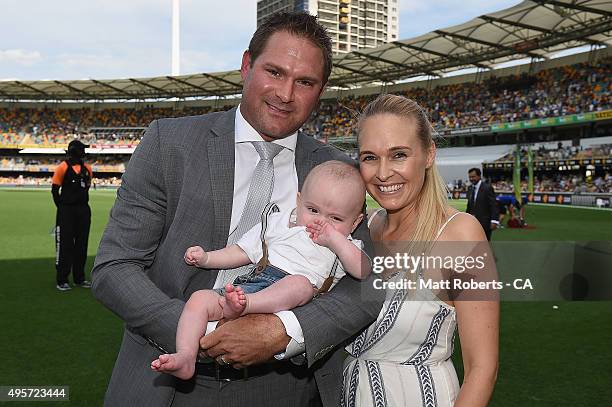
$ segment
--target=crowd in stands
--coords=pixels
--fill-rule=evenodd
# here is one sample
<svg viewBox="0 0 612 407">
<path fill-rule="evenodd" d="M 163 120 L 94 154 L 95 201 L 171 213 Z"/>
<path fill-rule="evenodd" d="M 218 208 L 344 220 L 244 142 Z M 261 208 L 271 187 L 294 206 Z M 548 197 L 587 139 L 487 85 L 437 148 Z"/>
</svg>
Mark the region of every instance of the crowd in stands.
<svg viewBox="0 0 612 407">
<path fill-rule="evenodd" d="M 207 113 L 211 109 L 207 107 L 193 108 L 189 107 L 179 110 L 168 108 L 158 108 L 150 106 L 142 109 L 119 108 L 109 109 L 92 109 L 88 107 L 70 109 L 66 108 L 61 109 L 51 108 L 38 109 L 26 108 L 0 108 L 0 132 L 23 134 L 30 134 L 35 142 L 59 142 L 57 139 L 67 135 L 86 134 L 91 127 L 108 127 L 112 128 L 131 127 L 141 127 L 146 126 L 152 121 L 158 118 L 184 116 Z"/>
<path fill-rule="evenodd" d="M 531 75 L 517 75 L 492 78 L 484 81 L 440 86 L 431 89 L 411 88 L 399 93 L 416 100 L 426 109 L 435 128 L 439 130 L 566 115 L 612 109 L 612 57 L 591 65 L 584 63 L 544 70 Z M 144 127 L 157 118 L 197 115 L 217 110 L 227 110 L 231 106 L 207 107 L 161 108 L 151 105 L 143 108 L 121 108 L 105 109 L 85 107 L 72 109 L 51 107 L 41 109 L 16 107 L 0 108 L 0 145 L 31 144 L 49 146 L 57 144 L 65 145 L 75 137 L 88 144 L 134 145 L 141 139 Z M 324 99 L 302 130 L 321 139 L 355 135 L 355 117 L 375 95 L 333 99 Z M 536 191 L 611 192 L 610 175 L 586 180 L 579 176 L 536 177 Z M 555 149 L 540 147 L 534 149 L 534 160 L 575 159 L 610 156 L 612 144 L 587 148 L 560 145 Z M 49 167 L 50 172 L 64 157 L 0 157 L 0 170 L 9 171 L 27 167 Z M 128 158 L 90 155 L 95 171 L 123 171 Z M 449 184 L 449 189 L 466 190 L 467 184 L 461 180 Z M 506 180 L 496 180 L 496 189 L 507 190 L 513 185 Z M 496 161 L 512 161 L 514 153 L 510 152 Z M 38 178 L 24 177 L 22 182 L 45 182 Z M 526 161 L 527 149 L 522 149 L 522 160 Z M 120 179 L 103 182 L 119 183 Z"/>
<path fill-rule="evenodd" d="M 62 109 L 50 108 L 37 109 L 27 108 L 0 108 L 0 132 L 3 136 L 0 143 L 5 144 L 40 144 L 44 145 L 65 144 L 74 138 L 78 138 L 87 144 L 94 144 L 102 142 L 129 144 L 139 140 L 142 135 L 142 130 L 136 129 L 146 127 L 153 120 L 164 117 L 174 117 L 205 114 L 211 111 L 211 107 L 188 107 L 178 110 L 170 108 L 159 108 L 150 106 L 142 109 L 119 108 L 98 110 L 87 107 L 71 109 L 67 108 Z M 101 132 L 91 129 L 97 127 L 115 129 L 118 131 Z M 133 128 L 122 132 L 122 128 Z M 219 110 L 225 110 L 230 107 L 226 106 Z"/>
<path fill-rule="evenodd" d="M 534 178 L 534 192 L 559 192 L 582 193 L 612 193 L 612 175 L 606 172 L 604 176 L 592 176 L 586 177 L 580 172 L 575 169 L 570 173 L 557 173 L 552 176 L 547 175 L 536 168 Z M 590 147 L 576 146 L 565 146 L 560 141 L 556 148 L 547 148 L 543 145 L 535 146 L 532 151 L 534 160 L 577 160 L 591 158 L 612 158 L 612 144 L 595 145 Z M 501 175 L 494 173 L 491 180 L 496 192 L 513 192 L 514 190 L 511 173 Z M 469 185 L 467 181 L 459 179 L 449 182 L 447 186 L 449 190 L 454 191 L 467 192 Z M 510 151 L 493 162 L 514 162 L 514 151 Z M 522 165 L 525 169 L 528 151 L 526 147 L 522 147 L 520 152 Z M 521 192 L 528 192 L 527 180 L 523 179 L 521 183 Z"/>
<path fill-rule="evenodd" d="M 399 93 L 416 100 L 426 109 L 435 127 L 440 130 L 516 121 L 597 111 L 612 108 L 611 94 L 612 88 L 612 57 L 599 62 L 594 66 L 584 63 L 543 70 L 531 75 L 516 75 L 492 78 L 478 83 L 474 82 L 440 86 L 430 89 L 421 87 L 409 89 Z M 84 138 L 90 144 L 103 141 L 126 143 L 137 141 L 141 136 L 141 131 L 100 133 L 90 131 L 91 127 L 117 128 L 144 127 L 157 118 L 205 114 L 214 110 L 227 110 L 231 106 L 221 106 L 217 109 L 209 107 L 186 107 L 179 110 L 149 106 L 145 108 L 133 109 L 128 108 L 98 109 L 85 108 L 67 109 L 0 108 L 0 143 L 11 144 L 19 140 L 39 144 L 64 144 L 74 137 Z M 354 135 L 355 117 L 375 95 L 322 100 L 320 106 L 303 128 L 306 133 L 322 138 Z"/>
<path fill-rule="evenodd" d="M 1 134 L 0 132 L 0 144 L 18 144 L 22 142 L 23 136 L 19 134 L 13 133 L 2 132 Z"/>
<path fill-rule="evenodd" d="M 587 181 L 580 175 L 561 175 L 553 177 L 545 176 L 534 176 L 534 192 L 539 193 L 552 192 L 583 193 L 612 193 L 612 176 L 608 174 L 604 176 L 599 176 Z M 492 183 L 493 187 L 496 192 L 514 192 L 513 182 L 511 178 L 503 178 Z M 467 192 L 469 185 L 465 180 L 460 183 L 455 182 L 450 182 L 448 186 L 451 191 Z M 521 192 L 528 193 L 528 183 L 524 179 L 521 183 Z"/>
<path fill-rule="evenodd" d="M 542 145 L 532 150 L 534 160 L 576 160 L 594 158 L 607 158 L 611 156 L 612 152 L 612 144 L 605 144 L 587 147 L 577 146 L 565 146 L 559 141 L 557 148 L 546 148 Z M 495 162 L 503 162 L 514 161 L 514 152 L 510 152 L 495 160 Z M 526 147 L 522 147 L 521 150 L 521 161 L 526 163 L 527 159 L 528 151 Z"/>
<path fill-rule="evenodd" d="M 50 186 L 52 177 L 34 177 L 19 175 L 18 177 L 0 176 L 0 185 L 7 185 L 30 186 Z"/>
<path fill-rule="evenodd" d="M 580 174 L 565 175 L 557 174 L 550 176 L 544 175 L 534 176 L 534 192 L 557 192 L 582 193 L 612 193 L 612 176 L 609 172 L 604 175 L 586 178 Z M 513 192 L 514 190 L 511 178 L 504 178 L 492 183 L 496 192 Z M 528 184 L 526 180 L 521 180 L 521 192 L 528 192 Z"/>
<path fill-rule="evenodd" d="M 541 71 L 533 75 L 516 75 L 486 80 L 480 83 L 466 83 L 436 87 L 430 90 L 423 88 L 414 88 L 399 93 L 416 100 L 427 110 L 434 126 L 437 130 L 476 126 L 505 122 L 510 122 L 598 111 L 608 109 L 612 106 L 610 94 L 612 90 L 612 59 L 607 59 L 593 67 L 584 63 Z M 334 102 L 323 101 L 320 108 L 306 125 L 306 131 L 324 138 L 330 137 L 354 135 L 354 118 L 374 96 L 362 96 L 344 98 Z"/>
<path fill-rule="evenodd" d="M 560 173 L 552 175 L 534 175 L 534 193 L 558 192 L 562 192 L 579 194 L 584 193 L 601 193 L 612 194 L 612 174 L 607 172 L 603 175 L 586 177 L 579 173 L 564 174 Z M 496 192 L 514 192 L 514 188 L 511 174 L 506 176 L 497 176 L 490 181 Z M 447 188 L 451 191 L 467 192 L 469 187 L 469 181 L 458 179 L 448 183 Z M 529 192 L 527 179 L 521 179 L 521 192 L 525 193 Z"/>
<path fill-rule="evenodd" d="M 38 177 L 20 175 L 16 177 L 6 176 L 0 176 L 0 185 L 11 186 L 19 186 L 30 187 L 34 186 L 49 187 L 51 186 L 52 178 L 51 176 L 45 177 Z M 95 177 L 92 180 L 92 188 L 105 187 L 117 187 L 121 185 L 121 177 L 107 177 L 103 178 Z"/>
<path fill-rule="evenodd" d="M 55 167 L 60 164 L 65 156 L 59 156 L 51 157 L 47 156 L 27 157 L 0 156 L 0 171 L 23 171 L 46 172 L 50 172 L 54 171 Z M 102 155 L 92 155 L 88 157 L 87 163 L 91 165 L 94 172 L 124 172 L 129 159 L 116 156 Z"/>
</svg>

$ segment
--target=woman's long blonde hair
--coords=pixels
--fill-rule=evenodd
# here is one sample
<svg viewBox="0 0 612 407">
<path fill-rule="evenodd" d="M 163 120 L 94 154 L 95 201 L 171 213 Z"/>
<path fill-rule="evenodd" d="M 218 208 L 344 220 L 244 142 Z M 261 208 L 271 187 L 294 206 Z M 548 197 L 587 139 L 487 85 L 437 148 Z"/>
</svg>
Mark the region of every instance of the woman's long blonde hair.
<svg viewBox="0 0 612 407">
<path fill-rule="evenodd" d="M 434 160 L 433 164 L 426 169 L 424 183 L 417 199 L 416 212 L 418 216 L 414 233 L 409 239 L 415 242 L 431 242 L 435 239 L 439 229 L 445 220 L 448 206 L 447 189 L 443 180 L 438 171 Z M 437 134 L 431 125 L 423 108 L 414 100 L 397 95 L 385 94 L 378 97 L 367 105 L 359 117 L 358 126 L 359 130 L 366 119 L 379 114 L 392 114 L 404 118 L 413 118 L 417 125 L 417 135 L 426 154 L 435 142 L 434 138 Z"/>
</svg>

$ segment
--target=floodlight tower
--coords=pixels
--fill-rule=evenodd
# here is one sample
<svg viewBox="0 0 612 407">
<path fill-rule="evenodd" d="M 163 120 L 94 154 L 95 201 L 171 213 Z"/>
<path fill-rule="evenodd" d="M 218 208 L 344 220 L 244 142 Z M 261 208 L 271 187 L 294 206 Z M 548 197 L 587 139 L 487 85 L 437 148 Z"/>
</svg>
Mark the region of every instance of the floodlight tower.
<svg viewBox="0 0 612 407">
<path fill-rule="evenodd" d="M 180 9 L 179 4 L 180 0 L 172 0 L 172 64 L 172 76 L 176 76 L 180 75 Z"/>
</svg>

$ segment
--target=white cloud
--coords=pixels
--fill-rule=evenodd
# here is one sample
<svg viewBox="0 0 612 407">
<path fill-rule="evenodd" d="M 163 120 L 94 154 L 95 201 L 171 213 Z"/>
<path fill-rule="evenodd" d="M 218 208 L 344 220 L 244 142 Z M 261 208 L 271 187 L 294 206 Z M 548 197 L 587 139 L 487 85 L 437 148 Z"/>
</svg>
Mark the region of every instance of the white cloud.
<svg viewBox="0 0 612 407">
<path fill-rule="evenodd" d="M 78 67 L 99 68 L 108 66 L 110 64 L 116 63 L 116 60 L 110 55 L 103 55 L 95 54 L 97 55 L 79 54 L 64 54 L 58 56 L 58 59 L 62 61 L 62 63 L 68 66 L 74 67 Z"/>
<path fill-rule="evenodd" d="M 42 54 L 38 51 L 32 51 L 21 49 L 9 49 L 7 50 L 0 50 L 0 62 L 7 63 L 14 63 L 22 65 L 32 65 L 37 63 L 42 60 Z"/>
<path fill-rule="evenodd" d="M 54 72 L 61 72 L 59 79 L 91 78 L 98 79 L 105 79 L 149 77 L 166 74 L 169 70 L 170 63 L 169 54 L 161 48 L 122 50 L 118 49 L 111 52 L 103 50 L 98 53 L 94 50 L 87 52 L 62 53 L 54 56 Z"/>
<path fill-rule="evenodd" d="M 171 43 L 172 0 L 56 0 L 52 1 L 28 0 L 3 0 L 3 31 L 13 34 L 2 39 L 2 47 L 13 49 L 35 49 L 44 51 L 44 60 L 33 66 L 25 67 L 21 65 L 0 63 L 0 78 L 17 77 L 25 81 L 50 77 L 56 79 L 134 77 L 165 75 L 170 73 Z M 180 0 L 181 12 L 181 72 L 208 72 L 237 69 L 240 64 L 241 55 L 255 29 L 256 21 L 256 0 Z"/>
<path fill-rule="evenodd" d="M 0 78 L 18 78 L 24 80 L 47 78 L 59 79 L 92 78 L 98 79 L 165 75 L 170 73 L 172 0 L 57 0 L 51 1 L 29 0 L 3 0 L 3 30 L 12 34 L 3 38 L 2 46 L 5 50 L 0 52 Z M 221 71 L 239 69 L 242 54 L 256 27 L 256 0 L 180 0 L 181 10 L 181 73 Z M 400 39 L 410 38 L 437 29 L 461 23 L 477 16 L 517 4 L 520 0 L 438 0 L 434 1 L 416 0 L 398 0 L 400 11 Z"/>
<path fill-rule="evenodd" d="M 225 55 L 218 53 L 211 53 L 206 51 L 190 50 L 185 50 L 181 52 L 181 75 L 184 75 L 203 72 L 211 72 L 233 70 L 240 66 L 240 60 L 233 58 L 233 53 L 224 53 Z"/>
</svg>

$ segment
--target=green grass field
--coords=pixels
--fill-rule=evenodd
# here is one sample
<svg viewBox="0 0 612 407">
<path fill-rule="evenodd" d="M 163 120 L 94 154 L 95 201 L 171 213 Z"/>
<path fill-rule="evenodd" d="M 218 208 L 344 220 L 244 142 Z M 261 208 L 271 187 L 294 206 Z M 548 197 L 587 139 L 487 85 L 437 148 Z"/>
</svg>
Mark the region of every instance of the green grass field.
<svg viewBox="0 0 612 407">
<path fill-rule="evenodd" d="M 67 292 L 59 292 L 55 289 L 54 240 L 50 232 L 54 224 L 55 211 L 49 190 L 0 189 L 0 271 L 3 282 L 0 292 L 1 316 L 0 348 L 4 350 L 4 368 L 0 369 L 0 385 L 70 385 L 70 403 L 58 403 L 53 405 L 97 406 L 101 404 L 106 386 L 119 346 L 122 329 L 121 321 L 93 299 L 88 289 L 77 289 Z M 492 406 L 571 406 L 612 405 L 612 355 L 609 351 L 609 344 L 612 339 L 612 302 L 562 302 L 556 311 L 550 302 L 522 302 L 518 303 L 502 303 L 500 370 Z M 530 206 L 526 218 L 536 228 L 525 230 L 502 230 L 494 232 L 494 240 L 612 240 L 612 212 L 558 207 Z M 91 191 L 91 201 L 93 221 L 90 237 L 88 267 L 90 271 L 100 238 L 115 196 L 114 191 Z M 466 202 L 453 202 L 461 210 Z"/>
</svg>

